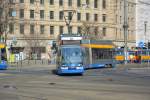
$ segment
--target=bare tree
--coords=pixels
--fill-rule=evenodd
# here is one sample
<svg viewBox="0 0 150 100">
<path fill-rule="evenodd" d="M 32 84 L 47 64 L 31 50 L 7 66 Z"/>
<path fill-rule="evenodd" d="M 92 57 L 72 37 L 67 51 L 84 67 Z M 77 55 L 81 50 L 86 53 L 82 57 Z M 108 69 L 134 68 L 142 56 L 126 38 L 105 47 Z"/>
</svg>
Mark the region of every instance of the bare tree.
<svg viewBox="0 0 150 100">
<path fill-rule="evenodd" d="M 5 39 L 2 41 L 6 43 L 6 40 L 7 36 L 6 38 L 7 32 L 8 25 L 8 21 L 9 7 L 8 8 L 9 4 L 8 0 L 0 0 L 0 37 L 2 40 L 2 37 L 5 37 Z"/>
<path fill-rule="evenodd" d="M 33 54 L 37 54 L 35 55 L 40 56 L 42 51 L 41 48 L 42 44 L 44 44 L 43 37 L 41 37 L 40 32 L 38 29 L 40 27 L 38 27 L 40 24 L 40 19 L 38 19 L 38 16 L 40 16 L 40 9 L 38 4 L 41 2 L 37 1 L 39 0 L 35 1 L 35 6 L 36 8 L 34 12 L 34 16 L 35 16 L 34 20 L 31 21 L 30 19 L 26 20 L 24 20 L 26 26 L 27 25 L 31 25 L 31 23 L 34 25 L 33 32 L 27 33 L 29 34 L 24 34 L 23 37 L 24 41 L 25 39 L 26 45 L 24 51 L 28 56 L 29 57 L 33 56 L 31 55 Z"/>
<path fill-rule="evenodd" d="M 37 33 L 39 32 L 27 35 L 25 34 L 24 33 L 23 38 L 26 43 L 26 45 L 24 49 L 24 53 L 26 53 L 28 58 L 31 59 L 32 55 L 33 54 L 40 55 L 42 51 L 40 47 L 43 46 L 41 45 L 45 43 L 44 42 L 42 36 L 40 39 L 40 35 Z"/>
<path fill-rule="evenodd" d="M 94 39 L 98 40 L 103 38 L 102 30 L 100 30 L 100 26 L 97 24 L 93 22 L 83 22 L 81 28 L 81 33 L 85 39 Z"/>
</svg>

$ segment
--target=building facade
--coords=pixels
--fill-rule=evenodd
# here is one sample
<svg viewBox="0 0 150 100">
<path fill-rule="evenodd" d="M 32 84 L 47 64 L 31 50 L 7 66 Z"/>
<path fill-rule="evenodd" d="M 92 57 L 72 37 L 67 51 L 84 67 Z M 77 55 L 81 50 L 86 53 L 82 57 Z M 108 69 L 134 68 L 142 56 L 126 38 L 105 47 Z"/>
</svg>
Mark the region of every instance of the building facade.
<svg viewBox="0 0 150 100">
<path fill-rule="evenodd" d="M 125 9 L 124 6 L 124 0 L 116 0 L 116 6 L 115 6 L 117 10 L 116 11 L 116 18 L 115 16 L 116 20 L 116 40 L 120 41 L 116 43 L 120 46 L 124 46 L 124 39 L 125 35 L 123 26 L 124 26 L 124 20 L 125 22 L 124 18 L 126 15 L 127 19 L 128 31 L 126 37 L 127 35 L 127 44 L 129 48 L 133 47 L 135 46 L 136 38 L 136 32 L 135 28 L 136 29 L 135 25 L 136 21 L 136 0 L 127 0 L 127 6 L 126 11 L 127 9 L 127 14 L 125 14 L 124 9 Z"/>
<path fill-rule="evenodd" d="M 143 42 L 147 43 L 149 40 L 150 42 L 150 21 L 149 23 L 150 19 L 150 11 L 149 13 L 150 7 L 150 1 L 148 0 L 137 0 L 136 13 L 136 20 L 137 18 L 136 25 L 136 35 L 137 33 L 136 37 L 137 41 L 137 45 L 138 45 L 140 41 L 141 42 L 145 43 Z"/>
<path fill-rule="evenodd" d="M 96 39 L 113 40 L 116 45 L 120 46 L 124 46 L 124 32 L 123 28 L 124 20 L 124 10 L 123 6 L 124 4 L 122 0 L 9 0 L 12 1 L 11 5 L 9 9 L 10 10 L 10 14 L 14 13 L 13 17 L 12 15 L 9 16 L 10 21 L 8 23 L 9 32 L 7 35 L 7 44 L 12 46 L 17 51 L 26 53 L 28 55 L 31 53 L 35 53 L 40 54 L 39 57 L 42 54 L 48 54 L 49 51 L 50 53 L 52 42 L 53 40 L 57 40 L 59 35 L 64 33 L 65 34 L 71 33 L 74 34 L 84 34 L 86 30 L 88 29 L 84 27 L 92 27 L 92 28 L 88 34 L 88 35 L 92 35 L 94 34 Z M 128 40 L 130 46 L 135 45 L 135 5 L 134 0 L 128 0 Z M 66 25 L 69 21 L 70 19 L 69 30 L 68 29 Z M 85 28 L 84 30 L 82 29 Z"/>
</svg>

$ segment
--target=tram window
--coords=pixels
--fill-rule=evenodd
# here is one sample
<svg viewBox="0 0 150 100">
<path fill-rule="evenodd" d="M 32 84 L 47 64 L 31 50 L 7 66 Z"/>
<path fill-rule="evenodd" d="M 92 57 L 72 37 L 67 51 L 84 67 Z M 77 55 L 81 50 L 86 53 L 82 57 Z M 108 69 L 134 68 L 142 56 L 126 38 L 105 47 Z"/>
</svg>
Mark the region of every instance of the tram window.
<svg viewBox="0 0 150 100">
<path fill-rule="evenodd" d="M 111 59 L 113 55 L 113 52 L 111 50 L 107 49 L 92 49 L 92 52 L 93 58 L 98 59 Z"/>
<path fill-rule="evenodd" d="M 108 49 L 105 49 L 104 52 L 105 52 L 104 55 L 104 59 L 111 59 L 112 57 L 112 51 Z"/>
</svg>

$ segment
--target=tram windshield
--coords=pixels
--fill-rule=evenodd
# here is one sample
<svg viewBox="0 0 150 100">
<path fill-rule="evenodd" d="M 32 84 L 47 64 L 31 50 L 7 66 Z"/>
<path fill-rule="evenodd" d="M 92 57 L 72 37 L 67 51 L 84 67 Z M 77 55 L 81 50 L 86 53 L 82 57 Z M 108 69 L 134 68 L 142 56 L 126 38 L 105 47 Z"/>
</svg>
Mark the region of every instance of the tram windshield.
<svg viewBox="0 0 150 100">
<path fill-rule="evenodd" d="M 82 50 L 80 47 L 70 47 L 72 48 L 66 47 L 68 48 L 63 48 L 61 49 L 62 53 L 61 51 L 62 57 L 62 64 L 82 64 L 83 59 Z"/>
</svg>

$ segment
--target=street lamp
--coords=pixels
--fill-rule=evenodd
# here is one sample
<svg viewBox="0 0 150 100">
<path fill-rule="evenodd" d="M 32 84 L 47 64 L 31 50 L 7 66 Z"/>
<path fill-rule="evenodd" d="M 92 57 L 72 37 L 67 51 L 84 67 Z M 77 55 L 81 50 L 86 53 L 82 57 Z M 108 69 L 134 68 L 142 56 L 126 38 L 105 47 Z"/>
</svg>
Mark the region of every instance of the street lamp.
<svg viewBox="0 0 150 100">
<path fill-rule="evenodd" d="M 127 64 L 127 60 L 128 58 L 127 54 L 128 48 L 127 42 L 128 28 L 128 4 L 127 0 L 124 0 L 124 26 L 123 24 L 124 32 L 124 51 L 125 57 L 124 55 L 125 59 L 125 64 Z"/>
<path fill-rule="evenodd" d="M 146 44 L 146 40 L 147 28 L 147 23 L 149 22 L 145 21 L 144 22 L 144 34 L 145 40 L 144 38 Z"/>
</svg>

